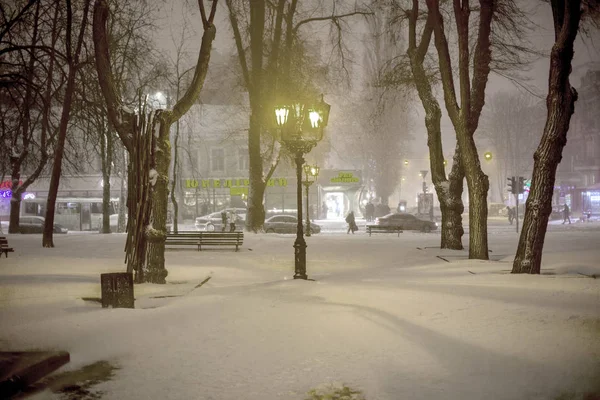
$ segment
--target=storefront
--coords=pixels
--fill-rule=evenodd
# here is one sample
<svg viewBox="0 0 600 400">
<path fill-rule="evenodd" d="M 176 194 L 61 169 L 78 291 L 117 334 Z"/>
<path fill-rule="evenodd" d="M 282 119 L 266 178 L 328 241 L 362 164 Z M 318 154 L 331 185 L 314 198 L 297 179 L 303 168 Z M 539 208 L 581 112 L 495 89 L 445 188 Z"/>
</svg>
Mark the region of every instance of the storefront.
<svg viewBox="0 0 600 400">
<path fill-rule="evenodd" d="M 227 207 L 246 207 L 248 192 L 250 183 L 248 178 L 228 178 L 190 179 L 184 179 L 182 183 L 184 196 L 184 203 L 183 218 L 193 218 L 221 210 Z M 296 192 L 295 179 L 284 177 L 273 177 L 267 181 L 265 193 L 265 210 L 274 209 L 296 212 Z"/>
<path fill-rule="evenodd" d="M 359 204 L 363 190 L 362 179 L 360 171 L 350 170 L 321 170 L 315 184 L 309 187 L 309 196 L 308 207 L 311 219 L 328 219 L 343 218 L 352 209 L 356 214 L 361 215 Z M 229 207 L 246 207 L 249 185 L 249 178 L 232 178 L 186 179 L 182 180 L 185 210 L 183 210 L 183 218 L 191 218 L 208 214 Z M 280 213 L 297 214 L 297 186 L 295 177 L 288 177 L 276 176 L 267 181 L 264 199 L 264 205 L 267 216 Z M 302 192 L 303 211 L 306 212 L 306 189 L 303 185 Z M 323 203 L 327 209 L 325 213 Z"/>
<path fill-rule="evenodd" d="M 319 219 L 343 219 L 349 211 L 353 211 L 358 216 L 362 214 L 360 205 L 361 197 L 363 193 L 363 184 L 361 171 L 355 170 L 321 170 L 317 182 L 319 190 Z"/>
<path fill-rule="evenodd" d="M 579 194 L 578 198 L 581 199 L 581 212 L 586 213 L 591 212 L 592 215 L 596 216 L 600 215 L 600 184 L 596 184 L 586 188 L 578 189 Z"/>
</svg>

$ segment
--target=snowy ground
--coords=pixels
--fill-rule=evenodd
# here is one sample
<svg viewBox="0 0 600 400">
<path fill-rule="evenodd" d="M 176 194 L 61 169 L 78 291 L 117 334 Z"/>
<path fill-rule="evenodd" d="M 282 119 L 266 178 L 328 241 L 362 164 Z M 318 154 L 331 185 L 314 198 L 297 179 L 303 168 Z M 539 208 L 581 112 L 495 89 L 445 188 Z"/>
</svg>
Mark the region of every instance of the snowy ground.
<svg viewBox="0 0 600 400">
<path fill-rule="evenodd" d="M 111 379 L 93 387 L 105 399 L 290 399 L 305 399 L 309 389 L 339 381 L 362 391 L 368 400 L 431 399 L 557 399 L 560 395 L 595 391 L 600 394 L 600 280 L 588 276 L 600 273 L 600 223 L 552 224 L 547 233 L 542 276 L 509 275 L 518 236 L 505 221 L 490 222 L 490 262 L 468 260 L 466 251 L 440 251 L 438 233 L 372 234 L 345 235 L 343 221 L 322 222 L 326 232 L 307 238 L 307 271 L 312 281 L 293 280 L 293 235 L 246 234 L 244 246 L 239 252 L 222 249 L 209 251 L 177 250 L 167 252 L 168 285 L 136 285 L 136 309 L 105 309 L 81 297 L 99 297 L 99 273 L 123 270 L 123 234 L 72 233 L 55 236 L 56 249 L 41 249 L 41 235 L 6 235 L 16 251 L 0 261 L 0 350 L 51 349 L 70 351 L 72 361 L 61 370 L 75 370 L 104 359 L 119 368 Z M 47 390 L 33 398 L 65 398 Z M 200 288 L 193 288 L 208 276 L 212 278 Z"/>
</svg>

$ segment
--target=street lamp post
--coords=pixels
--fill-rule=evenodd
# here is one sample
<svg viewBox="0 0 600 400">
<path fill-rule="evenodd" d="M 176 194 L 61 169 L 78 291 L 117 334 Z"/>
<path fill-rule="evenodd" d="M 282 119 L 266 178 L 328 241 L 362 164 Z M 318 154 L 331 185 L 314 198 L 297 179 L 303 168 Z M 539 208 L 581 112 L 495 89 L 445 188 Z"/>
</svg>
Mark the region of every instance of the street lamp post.
<svg viewBox="0 0 600 400">
<path fill-rule="evenodd" d="M 295 268 L 294 279 L 308 279 L 306 272 L 306 244 L 303 233 L 302 208 L 302 166 L 304 162 L 304 154 L 309 153 L 323 137 L 323 130 L 328 121 L 330 105 L 324 102 L 321 96 L 321 101 L 313 104 L 309 103 L 295 102 L 280 105 L 275 107 L 275 121 L 278 128 L 279 140 L 295 157 L 297 185 L 297 214 L 298 222 L 296 239 L 294 243 L 295 255 Z"/>
<path fill-rule="evenodd" d="M 311 236 L 310 216 L 309 209 L 309 188 L 316 180 L 318 176 L 319 172 L 319 167 L 315 165 L 313 166 L 306 164 L 304 166 L 305 178 L 307 178 L 303 181 L 306 191 L 306 232 L 305 236 Z"/>
</svg>

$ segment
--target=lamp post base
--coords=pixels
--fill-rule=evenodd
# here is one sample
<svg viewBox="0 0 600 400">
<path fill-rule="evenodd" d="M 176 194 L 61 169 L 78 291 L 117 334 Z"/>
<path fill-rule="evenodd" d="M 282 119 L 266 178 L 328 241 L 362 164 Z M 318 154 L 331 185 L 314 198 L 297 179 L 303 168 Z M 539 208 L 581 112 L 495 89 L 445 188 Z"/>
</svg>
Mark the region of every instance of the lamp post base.
<svg viewBox="0 0 600 400">
<path fill-rule="evenodd" d="M 307 280 L 308 278 L 306 271 L 306 249 L 307 245 L 303 237 L 301 236 L 297 238 L 293 246 L 295 250 L 295 272 L 293 278 L 296 279 L 302 279 Z"/>
</svg>

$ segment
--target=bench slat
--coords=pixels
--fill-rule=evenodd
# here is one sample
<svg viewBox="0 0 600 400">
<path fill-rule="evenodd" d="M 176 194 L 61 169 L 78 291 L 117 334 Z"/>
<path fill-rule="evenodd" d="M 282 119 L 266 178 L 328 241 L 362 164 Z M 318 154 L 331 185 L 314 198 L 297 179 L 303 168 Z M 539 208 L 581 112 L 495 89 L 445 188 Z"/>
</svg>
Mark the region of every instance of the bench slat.
<svg viewBox="0 0 600 400">
<path fill-rule="evenodd" d="M 373 225 L 367 225 L 366 227 L 367 231 L 371 237 L 371 233 L 375 232 L 388 233 L 397 233 L 399 238 L 400 233 L 403 233 L 403 230 L 399 228 L 394 227 L 390 227 Z"/>
<path fill-rule="evenodd" d="M 14 248 L 8 246 L 8 242 L 7 238 L 2 236 L 1 238 L 0 236 L 0 256 L 4 253 L 6 259 L 8 256 L 8 252 L 14 252 Z"/>
</svg>

